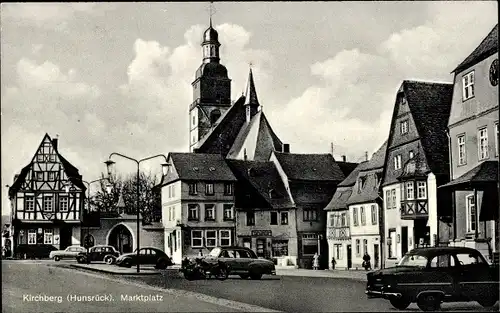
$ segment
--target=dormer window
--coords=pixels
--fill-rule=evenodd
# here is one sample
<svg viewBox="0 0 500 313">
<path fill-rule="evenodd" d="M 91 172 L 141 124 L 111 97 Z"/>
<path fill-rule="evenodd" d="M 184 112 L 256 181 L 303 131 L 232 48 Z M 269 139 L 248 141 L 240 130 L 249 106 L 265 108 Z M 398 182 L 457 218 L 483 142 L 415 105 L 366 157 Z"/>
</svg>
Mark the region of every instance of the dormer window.
<svg viewBox="0 0 500 313">
<path fill-rule="evenodd" d="M 474 85 L 475 81 L 474 76 L 474 71 L 471 71 L 463 76 L 462 78 L 462 82 L 463 100 L 464 101 L 474 97 Z"/>
<path fill-rule="evenodd" d="M 403 120 L 405 121 L 401 121 L 400 126 L 402 136 L 403 135 L 408 133 L 408 120 Z"/>
<path fill-rule="evenodd" d="M 206 183 L 206 187 L 205 194 L 208 195 L 214 195 L 214 184 L 212 183 Z"/>
<path fill-rule="evenodd" d="M 396 155 L 394 158 L 394 169 L 397 170 L 401 169 L 402 167 L 402 156 L 400 155 Z"/>
<path fill-rule="evenodd" d="M 414 152 L 413 151 L 409 151 L 409 157 L 411 160 L 414 156 Z"/>
</svg>

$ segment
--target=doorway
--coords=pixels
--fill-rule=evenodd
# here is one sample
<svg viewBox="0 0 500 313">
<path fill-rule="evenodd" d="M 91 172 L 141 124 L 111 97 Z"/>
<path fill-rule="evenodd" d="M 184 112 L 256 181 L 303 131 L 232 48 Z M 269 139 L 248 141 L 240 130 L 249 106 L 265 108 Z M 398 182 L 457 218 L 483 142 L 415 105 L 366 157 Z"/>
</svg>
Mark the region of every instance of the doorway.
<svg viewBox="0 0 500 313">
<path fill-rule="evenodd" d="M 379 252 L 380 254 L 379 248 L 379 244 L 374 244 L 374 268 L 379 268 L 379 261 L 380 257 Z"/>
<path fill-rule="evenodd" d="M 403 226 L 401 229 L 401 256 L 404 256 L 408 251 L 408 228 L 407 226 Z"/>
<path fill-rule="evenodd" d="M 350 244 L 348 245 L 347 246 L 347 269 L 352 268 L 352 249 Z"/>
<path fill-rule="evenodd" d="M 60 243 L 60 249 L 63 250 L 67 247 L 71 245 L 72 241 L 72 227 L 70 226 L 64 226 L 60 228 L 60 240 L 59 245 Z"/>
</svg>

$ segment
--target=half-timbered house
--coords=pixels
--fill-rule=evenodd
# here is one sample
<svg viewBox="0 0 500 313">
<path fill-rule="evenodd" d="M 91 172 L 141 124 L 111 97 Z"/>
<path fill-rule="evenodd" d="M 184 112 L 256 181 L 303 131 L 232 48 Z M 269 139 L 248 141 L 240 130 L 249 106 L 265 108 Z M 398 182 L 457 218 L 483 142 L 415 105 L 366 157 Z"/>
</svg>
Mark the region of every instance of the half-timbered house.
<svg viewBox="0 0 500 313">
<path fill-rule="evenodd" d="M 77 168 L 75 167 L 58 152 L 58 138 L 52 139 L 46 133 L 30 163 L 24 167 L 19 174 L 15 175 L 13 184 L 9 189 L 9 196 L 12 206 L 12 222 L 14 229 L 14 253 L 25 255 L 33 253 L 43 257 L 47 250 L 58 249 L 63 249 L 70 245 L 80 244 L 81 236 L 81 216 L 83 208 L 86 187 L 82 182 L 82 178 Z"/>
</svg>

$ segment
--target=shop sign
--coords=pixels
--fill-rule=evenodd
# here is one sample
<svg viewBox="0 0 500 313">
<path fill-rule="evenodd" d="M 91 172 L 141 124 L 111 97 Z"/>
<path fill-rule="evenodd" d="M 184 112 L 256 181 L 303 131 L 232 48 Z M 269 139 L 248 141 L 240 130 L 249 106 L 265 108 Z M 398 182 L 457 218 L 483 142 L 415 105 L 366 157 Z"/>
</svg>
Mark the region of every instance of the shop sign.
<svg viewBox="0 0 500 313">
<path fill-rule="evenodd" d="M 251 232 L 251 236 L 254 237 L 272 237 L 272 231 L 270 230 L 252 230 Z"/>
</svg>

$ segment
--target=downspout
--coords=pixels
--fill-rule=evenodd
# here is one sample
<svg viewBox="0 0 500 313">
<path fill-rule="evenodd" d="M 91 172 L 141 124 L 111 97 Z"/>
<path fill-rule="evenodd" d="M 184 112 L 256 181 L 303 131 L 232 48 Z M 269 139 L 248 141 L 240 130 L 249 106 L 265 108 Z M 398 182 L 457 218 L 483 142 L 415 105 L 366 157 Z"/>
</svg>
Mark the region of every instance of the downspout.
<svg viewBox="0 0 500 313">
<path fill-rule="evenodd" d="M 455 242 L 457 238 L 456 221 L 456 198 L 455 191 L 453 191 L 452 194 L 452 222 L 453 238 L 453 242 Z M 450 182 L 453 178 L 453 171 L 452 152 L 452 148 L 451 137 L 449 133 L 449 130 L 445 130 L 446 134 L 448 138 L 449 154 L 449 164 L 450 178 Z"/>
</svg>

